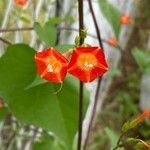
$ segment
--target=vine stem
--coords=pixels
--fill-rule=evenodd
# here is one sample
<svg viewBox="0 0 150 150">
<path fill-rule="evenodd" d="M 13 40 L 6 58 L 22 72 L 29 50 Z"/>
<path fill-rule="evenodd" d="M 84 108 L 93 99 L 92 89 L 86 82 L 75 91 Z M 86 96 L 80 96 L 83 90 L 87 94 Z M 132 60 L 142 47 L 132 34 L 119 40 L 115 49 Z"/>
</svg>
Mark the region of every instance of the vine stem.
<svg viewBox="0 0 150 150">
<path fill-rule="evenodd" d="M 35 29 L 32 27 L 24 27 L 22 28 L 18 28 L 4 29 L 0 29 L 0 33 L 3 32 L 10 32 L 25 31 L 30 31 Z M 74 31 L 78 32 L 79 30 L 75 28 L 69 27 L 58 27 L 59 30 L 63 30 Z M 89 33 L 87 33 L 87 35 L 93 38 L 98 39 L 98 37 L 93 34 Z M 115 47 L 122 52 L 123 51 L 120 45 L 116 45 L 118 46 L 113 46 Z M 109 44 L 108 40 L 104 39 L 101 38 L 101 41 L 107 44 Z"/>
<path fill-rule="evenodd" d="M 56 0 L 56 6 L 55 17 L 60 17 L 61 16 L 61 12 L 62 8 L 61 3 L 63 4 L 63 0 L 59 1 L 61 0 Z M 60 30 L 62 29 L 59 29 L 59 24 L 56 25 L 57 30 L 57 34 L 56 43 L 55 43 L 57 46 L 60 40 Z"/>
<path fill-rule="evenodd" d="M 6 29 L 0 29 L 0 32 L 10 32 L 23 31 L 29 31 L 35 29 L 32 27 L 26 27 L 22 28 L 18 28 Z"/>
<path fill-rule="evenodd" d="M 83 149 L 86 150 L 87 148 L 88 143 L 91 129 L 92 129 L 92 126 L 93 124 L 96 111 L 98 100 L 100 87 L 102 78 L 101 77 L 98 79 L 97 86 L 94 100 L 94 104 L 92 110 L 90 121 L 87 132 L 87 135 L 85 140 Z M 93 20 L 97 36 L 100 47 L 104 50 L 104 49 L 101 36 L 100 30 L 98 26 L 98 25 L 94 12 L 91 0 L 88 0 L 88 3 L 90 10 Z"/>
<path fill-rule="evenodd" d="M 83 84 L 80 80 L 80 91 L 79 95 L 80 93 L 79 98 L 79 117 L 78 132 L 78 137 L 77 150 L 81 150 L 82 140 L 82 131 L 83 117 Z"/>
<path fill-rule="evenodd" d="M 80 85 L 79 100 L 79 116 L 78 131 L 78 137 L 77 150 L 81 150 L 82 140 L 82 132 L 83 116 L 83 84 L 80 80 Z M 84 24 L 83 9 L 83 0 L 78 0 L 78 6 L 79 22 L 79 31 L 80 43 L 78 44 L 82 45 L 84 41 L 84 39 L 82 37 L 82 31 L 84 28 Z"/>
<path fill-rule="evenodd" d="M 1 37 L 0 36 L 0 41 L 1 41 L 6 44 L 9 45 L 13 44 L 12 43 L 5 39 Z"/>
<path fill-rule="evenodd" d="M 122 132 L 117 142 L 116 148 L 115 146 L 113 149 L 113 150 L 117 150 L 118 148 L 123 146 L 123 144 L 120 144 L 122 139 L 126 133 L 127 132 Z"/>
</svg>

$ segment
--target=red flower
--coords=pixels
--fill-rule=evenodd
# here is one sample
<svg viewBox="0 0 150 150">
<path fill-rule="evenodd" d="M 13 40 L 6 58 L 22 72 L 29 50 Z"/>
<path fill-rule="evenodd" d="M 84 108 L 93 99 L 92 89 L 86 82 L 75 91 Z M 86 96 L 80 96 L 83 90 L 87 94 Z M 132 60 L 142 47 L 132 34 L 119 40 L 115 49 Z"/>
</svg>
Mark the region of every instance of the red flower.
<svg viewBox="0 0 150 150">
<path fill-rule="evenodd" d="M 141 140 L 141 141 L 144 145 L 146 147 L 149 149 L 150 149 L 150 142 L 145 142 Z"/>
<path fill-rule="evenodd" d="M 130 24 L 132 20 L 131 16 L 123 14 L 120 16 L 120 24 L 122 25 L 126 24 Z"/>
<path fill-rule="evenodd" d="M 40 52 L 36 53 L 35 57 L 35 61 L 37 65 L 37 71 L 41 77 L 42 78 L 46 79 L 47 80 L 52 82 L 59 83 L 63 81 L 65 77 L 67 72 L 67 68 L 68 62 L 66 58 L 60 53 L 54 49 L 53 48 L 49 48 L 47 49 L 42 52 Z"/>
<path fill-rule="evenodd" d="M 27 0 L 15 0 L 15 3 L 19 5 L 24 6 L 26 4 Z"/>
<path fill-rule="evenodd" d="M 137 117 L 134 121 L 137 123 L 142 122 L 146 117 L 150 117 L 150 109 L 149 109 L 145 111 Z"/>
<path fill-rule="evenodd" d="M 74 49 L 71 60 L 68 66 L 68 72 L 77 77 L 80 81 L 85 82 L 91 82 L 98 77 L 103 75 L 106 71 L 107 73 L 108 67 L 105 58 L 104 54 L 101 48 L 97 47 L 79 47 Z"/>
<path fill-rule="evenodd" d="M 107 41 L 109 45 L 114 46 L 116 46 L 118 43 L 117 39 L 114 37 L 111 38 L 107 40 L 109 41 Z"/>
</svg>

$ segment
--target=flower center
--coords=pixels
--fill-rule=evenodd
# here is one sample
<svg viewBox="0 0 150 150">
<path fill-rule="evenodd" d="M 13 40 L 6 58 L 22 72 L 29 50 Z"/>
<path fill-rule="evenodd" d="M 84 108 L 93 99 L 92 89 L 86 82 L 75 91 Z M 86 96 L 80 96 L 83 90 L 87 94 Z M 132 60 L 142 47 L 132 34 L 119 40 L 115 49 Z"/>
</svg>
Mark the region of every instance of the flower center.
<svg viewBox="0 0 150 150">
<path fill-rule="evenodd" d="M 50 58 L 48 58 L 47 61 L 47 71 L 51 73 L 59 73 L 62 67 L 62 66 L 61 62 L 56 59 L 57 58 L 52 57 Z"/>
<path fill-rule="evenodd" d="M 86 54 L 80 54 L 77 61 L 77 65 L 84 70 L 89 71 L 93 69 L 97 64 L 97 60 L 95 56 L 92 54 L 84 53 Z"/>
</svg>

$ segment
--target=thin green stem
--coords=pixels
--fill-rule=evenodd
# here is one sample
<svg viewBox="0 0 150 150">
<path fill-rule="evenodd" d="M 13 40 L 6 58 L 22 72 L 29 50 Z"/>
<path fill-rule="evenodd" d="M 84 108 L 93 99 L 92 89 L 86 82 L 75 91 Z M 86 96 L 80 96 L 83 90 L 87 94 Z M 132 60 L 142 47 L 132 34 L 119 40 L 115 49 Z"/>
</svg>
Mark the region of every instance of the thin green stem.
<svg viewBox="0 0 150 150">
<path fill-rule="evenodd" d="M 117 142 L 116 148 L 115 146 L 113 149 L 113 150 L 117 150 L 118 148 L 123 146 L 123 144 L 120 144 L 122 140 L 122 139 L 126 133 L 127 132 L 122 132 Z"/>
<path fill-rule="evenodd" d="M 117 145 L 114 149 L 113 147 L 113 150 L 117 150 L 119 148 L 125 146 L 122 144 Z"/>
</svg>

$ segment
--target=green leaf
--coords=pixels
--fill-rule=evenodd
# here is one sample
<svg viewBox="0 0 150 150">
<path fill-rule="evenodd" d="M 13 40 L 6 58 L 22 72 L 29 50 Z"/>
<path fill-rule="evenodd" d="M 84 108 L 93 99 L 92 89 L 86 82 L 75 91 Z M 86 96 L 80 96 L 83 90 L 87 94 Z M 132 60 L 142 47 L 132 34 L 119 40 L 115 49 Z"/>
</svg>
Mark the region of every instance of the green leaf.
<svg viewBox="0 0 150 150">
<path fill-rule="evenodd" d="M 69 50 L 74 48 L 74 45 L 64 44 L 63 45 L 59 45 L 55 46 L 56 49 L 62 53 L 64 53 Z"/>
<path fill-rule="evenodd" d="M 150 73 L 150 52 L 146 51 L 147 50 L 143 50 L 136 48 L 135 47 L 132 51 L 132 54 L 134 58 L 139 66 L 142 72 L 149 73 Z"/>
<path fill-rule="evenodd" d="M 0 121 L 4 119 L 8 112 L 8 111 L 7 107 L 2 107 L 4 108 L 0 108 Z"/>
<path fill-rule="evenodd" d="M 60 17 L 52 17 L 54 18 L 49 18 L 49 22 L 52 22 L 50 23 L 56 25 L 64 21 L 64 19 Z"/>
<path fill-rule="evenodd" d="M 134 146 L 136 149 L 137 150 L 147 150 L 147 148 L 150 148 L 148 144 L 144 141 L 143 140 L 130 137 L 128 137 L 126 141 L 124 143 L 128 145 Z"/>
<path fill-rule="evenodd" d="M 108 77 L 112 78 L 115 77 L 121 76 L 121 70 L 120 70 L 117 68 L 113 68 L 109 70 L 108 73 Z"/>
<path fill-rule="evenodd" d="M 111 25 L 113 29 L 116 36 L 117 39 L 119 36 L 120 30 L 120 26 L 119 22 L 120 14 L 119 10 L 116 8 L 106 0 L 99 0 L 99 5 L 101 10 L 103 14 Z"/>
<path fill-rule="evenodd" d="M 6 52 L 0 59 L 0 96 L 3 97 L 4 100 L 7 100 L 8 95 L 10 97 L 15 95 L 13 94 L 17 94 L 19 88 L 20 89 L 24 89 L 28 84 L 32 82 L 35 77 L 36 67 L 35 68 L 34 58 L 35 50 L 26 45 L 22 44 L 16 44 L 18 45 L 13 45 L 7 48 Z"/>
<path fill-rule="evenodd" d="M 30 23 L 31 20 L 30 20 L 28 16 L 22 16 L 19 18 L 22 22 L 26 23 Z"/>
<path fill-rule="evenodd" d="M 115 147 L 117 143 L 118 139 L 118 137 L 115 132 L 111 129 L 107 127 L 106 126 L 105 131 L 108 137 L 111 144 L 111 147 Z"/>
<path fill-rule="evenodd" d="M 74 137 L 77 131 L 78 127 L 78 98 L 79 93 L 78 91 L 79 87 L 78 80 L 70 76 L 65 79 L 62 90 L 58 94 L 54 94 L 55 91 L 57 91 L 60 85 L 47 82 L 46 83 L 37 78 L 36 69 L 34 61 L 34 57 L 35 51 L 31 48 L 26 45 L 19 44 L 17 45 L 13 45 L 8 48 L 4 56 L 0 60 L 0 95 L 8 104 L 9 108 L 15 116 L 20 122 L 28 124 L 32 124 L 38 127 L 42 127 L 44 129 L 52 132 L 61 140 L 66 144 L 67 150 L 71 150 Z M 84 110 L 86 109 L 88 102 L 88 95 L 86 92 L 84 95 L 84 106 L 85 106 Z"/>
<path fill-rule="evenodd" d="M 24 89 L 28 89 L 39 85 L 40 84 L 47 83 L 49 81 L 42 79 L 38 74 L 31 84 L 30 84 Z"/>
<path fill-rule="evenodd" d="M 17 119 L 23 122 L 28 124 L 32 124 L 36 126 L 41 127 L 47 130 L 49 130 L 53 132 L 60 138 L 65 141 L 69 148 L 70 147 L 71 147 L 73 139 L 77 130 L 78 114 L 78 104 L 77 106 L 78 98 L 78 92 L 76 88 L 74 88 L 74 86 L 70 81 L 66 80 L 64 83 L 63 87 L 61 92 L 56 95 L 56 94 L 53 93 L 58 90 L 56 86 L 50 83 L 47 83 L 41 84 L 37 86 L 24 91 L 25 90 L 21 91 L 16 95 L 14 95 L 10 102 L 10 106 Z"/>
<path fill-rule="evenodd" d="M 55 25 L 56 25 L 62 22 L 66 22 L 70 23 L 74 22 L 74 18 L 71 16 L 67 16 L 63 18 L 59 17 L 55 17 L 49 18 L 49 22 L 50 22 Z"/>
<path fill-rule="evenodd" d="M 133 121 L 128 121 L 124 123 L 122 127 L 122 131 L 125 132 L 129 131 L 131 129 L 135 128 L 138 124 L 139 123 L 135 121 L 137 120 L 131 120 Z"/>
<path fill-rule="evenodd" d="M 56 38 L 57 33 L 56 28 L 54 24 L 50 22 L 45 23 L 45 24 L 42 28 L 41 25 L 37 22 L 35 22 L 34 25 L 34 29 L 39 37 L 40 40 L 44 41 L 47 45 L 53 47 L 51 46 L 55 46 Z"/>
<path fill-rule="evenodd" d="M 129 137 L 128 137 L 125 143 L 132 145 L 136 145 L 139 141 L 140 140 L 135 138 Z"/>
</svg>

